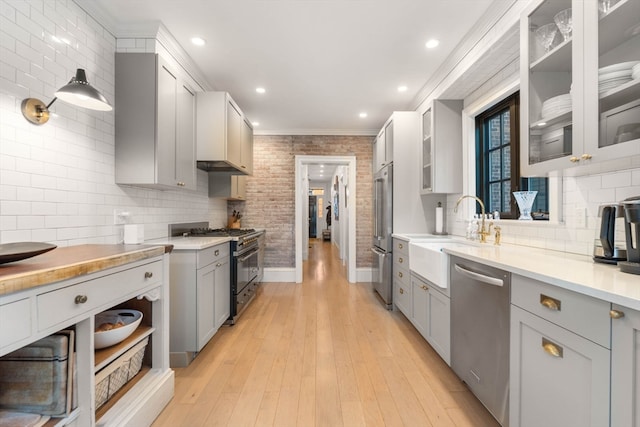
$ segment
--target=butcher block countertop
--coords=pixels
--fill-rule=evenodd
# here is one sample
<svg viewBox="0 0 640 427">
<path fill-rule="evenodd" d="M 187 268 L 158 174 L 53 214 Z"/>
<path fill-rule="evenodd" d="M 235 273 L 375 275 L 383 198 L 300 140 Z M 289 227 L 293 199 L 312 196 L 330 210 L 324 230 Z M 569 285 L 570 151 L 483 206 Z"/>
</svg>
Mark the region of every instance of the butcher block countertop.
<svg viewBox="0 0 640 427">
<path fill-rule="evenodd" d="M 0 265 L 0 296 L 92 273 L 129 263 L 159 256 L 172 251 L 172 245 L 150 246 L 146 245 L 98 244 L 76 245 L 78 246 L 59 247 L 46 253 L 24 260 Z"/>
</svg>

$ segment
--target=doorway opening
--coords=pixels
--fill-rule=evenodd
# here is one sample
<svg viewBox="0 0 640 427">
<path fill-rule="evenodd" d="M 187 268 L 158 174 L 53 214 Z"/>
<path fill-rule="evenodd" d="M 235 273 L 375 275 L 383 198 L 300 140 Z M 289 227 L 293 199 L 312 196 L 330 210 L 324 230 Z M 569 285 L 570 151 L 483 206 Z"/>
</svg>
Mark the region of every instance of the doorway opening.
<svg viewBox="0 0 640 427">
<path fill-rule="evenodd" d="M 356 243 L 355 238 L 356 232 L 355 213 L 356 187 L 356 161 L 355 156 L 313 156 L 297 155 L 295 159 L 295 267 L 296 282 L 301 283 L 303 279 L 303 260 L 308 258 L 310 231 L 309 207 L 311 194 L 310 189 L 318 186 L 323 188 L 323 210 L 318 204 L 318 195 L 314 203 L 317 205 L 316 218 L 316 235 L 323 235 L 317 230 L 321 226 L 325 226 L 330 229 L 330 242 L 338 247 L 339 256 L 347 268 L 347 280 L 352 283 L 356 283 Z M 327 169 L 335 172 L 321 179 L 319 175 L 311 174 L 317 165 L 326 165 Z M 331 222 L 328 226 L 326 215 L 329 211 L 327 206 L 331 206 Z M 317 216 L 321 213 L 325 216 L 324 221 L 319 221 Z M 319 181 L 324 185 L 316 185 Z"/>
</svg>

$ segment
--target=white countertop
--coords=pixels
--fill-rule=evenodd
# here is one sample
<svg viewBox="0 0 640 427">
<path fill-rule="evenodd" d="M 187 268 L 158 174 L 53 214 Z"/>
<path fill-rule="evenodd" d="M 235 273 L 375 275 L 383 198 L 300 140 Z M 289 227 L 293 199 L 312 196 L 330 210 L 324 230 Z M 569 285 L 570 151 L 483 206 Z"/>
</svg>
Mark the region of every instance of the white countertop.
<svg viewBox="0 0 640 427">
<path fill-rule="evenodd" d="M 146 240 L 145 244 L 159 245 L 170 244 L 174 246 L 174 250 L 200 250 L 223 243 L 231 241 L 232 237 L 217 237 L 203 236 L 195 237 L 192 236 L 188 237 L 167 237 L 158 239 Z"/>
<path fill-rule="evenodd" d="M 496 246 L 490 243 L 484 245 L 462 246 L 445 248 L 443 252 L 506 270 L 510 272 L 545 282 L 567 289 L 625 306 L 633 309 L 640 310 L 640 275 L 621 272 L 617 266 L 598 263 L 593 262 L 592 257 L 515 245 L 506 245 Z M 456 238 L 464 243 L 464 239 Z"/>
</svg>

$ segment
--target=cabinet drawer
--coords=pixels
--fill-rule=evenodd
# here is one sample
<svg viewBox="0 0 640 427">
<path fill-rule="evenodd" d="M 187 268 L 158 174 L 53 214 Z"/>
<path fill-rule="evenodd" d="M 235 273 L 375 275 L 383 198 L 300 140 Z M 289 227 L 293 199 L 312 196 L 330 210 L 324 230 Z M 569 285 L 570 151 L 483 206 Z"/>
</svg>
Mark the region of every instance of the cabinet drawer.
<svg viewBox="0 0 640 427">
<path fill-rule="evenodd" d="M 393 244 L 393 252 L 396 253 L 403 253 L 408 260 L 408 252 L 409 242 L 402 240 L 398 239 L 394 239 Z"/>
<path fill-rule="evenodd" d="M 409 260 L 408 253 L 402 253 L 394 252 L 393 255 L 393 260 L 394 268 L 401 268 L 408 269 L 409 267 Z"/>
<path fill-rule="evenodd" d="M 225 242 L 225 243 L 204 249 L 197 252 L 197 264 L 196 268 L 198 269 L 208 265 L 221 259 L 229 256 L 230 252 L 230 246 L 229 242 Z"/>
<path fill-rule="evenodd" d="M 412 315 L 411 311 L 412 303 L 411 284 L 408 280 L 406 284 L 395 279 L 393 280 L 394 296 L 394 303 L 407 318 L 411 319 Z"/>
<path fill-rule="evenodd" d="M 410 284 L 410 273 L 408 269 L 396 266 L 394 266 L 393 273 L 393 278 L 408 287 Z"/>
<path fill-rule="evenodd" d="M 513 274 L 512 281 L 512 303 L 553 323 L 572 331 L 605 347 L 610 349 L 610 303 L 545 283 Z"/>
<path fill-rule="evenodd" d="M 101 277 L 46 293 L 41 294 L 37 296 L 38 316 L 38 329 L 42 330 L 73 317 L 92 310 L 112 301 L 115 304 L 121 301 L 117 299 L 153 284 L 162 282 L 163 277 L 163 265 L 161 261 L 155 262 Z"/>
<path fill-rule="evenodd" d="M 29 297 L 6 304 L 0 305 L 0 350 L 5 347 L 29 337 L 31 333 L 31 301 Z"/>
</svg>

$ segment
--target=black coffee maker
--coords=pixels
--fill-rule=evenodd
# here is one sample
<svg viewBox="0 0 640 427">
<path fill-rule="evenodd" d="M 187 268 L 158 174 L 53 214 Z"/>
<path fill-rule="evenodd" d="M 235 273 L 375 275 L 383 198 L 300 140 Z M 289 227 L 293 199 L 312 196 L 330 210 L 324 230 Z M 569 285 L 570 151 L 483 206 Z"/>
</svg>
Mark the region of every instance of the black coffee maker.
<svg viewBox="0 0 640 427">
<path fill-rule="evenodd" d="M 625 231 L 624 206 L 617 203 L 615 204 L 607 204 L 599 206 L 598 213 L 598 218 L 599 222 L 596 228 L 596 236 L 594 240 L 594 247 L 593 258 L 595 262 L 612 264 L 616 264 L 620 261 L 627 261 Z"/>
<path fill-rule="evenodd" d="M 640 274 L 640 195 L 626 199 L 622 202 L 625 210 L 625 230 L 627 253 L 627 261 L 620 261 L 618 264 L 623 272 L 635 274 Z"/>
</svg>

